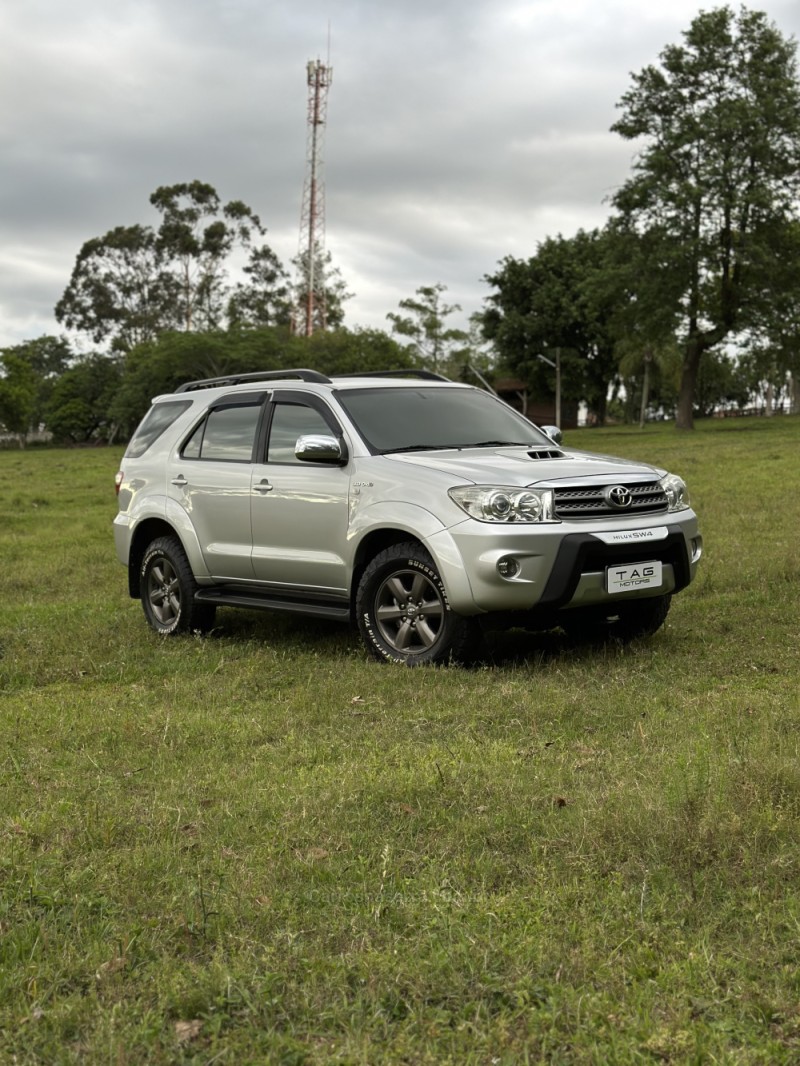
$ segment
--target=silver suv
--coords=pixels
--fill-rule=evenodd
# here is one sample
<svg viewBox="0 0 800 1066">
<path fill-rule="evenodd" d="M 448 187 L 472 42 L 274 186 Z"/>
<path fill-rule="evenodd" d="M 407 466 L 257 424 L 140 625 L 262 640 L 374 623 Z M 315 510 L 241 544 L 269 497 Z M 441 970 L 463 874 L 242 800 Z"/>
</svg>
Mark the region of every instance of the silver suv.
<svg viewBox="0 0 800 1066">
<path fill-rule="evenodd" d="M 465 659 L 473 652 L 484 623 L 615 635 L 623 640 L 652 633 L 665 621 L 672 594 L 690 584 L 702 552 L 702 540 L 683 480 L 650 465 L 566 449 L 556 427 L 539 428 L 490 393 L 427 373 L 329 378 L 310 369 L 233 376 L 187 383 L 172 394 L 157 397 L 129 444 L 117 482 L 119 509 L 114 525 L 117 554 L 128 570 L 130 596 L 141 599 L 147 622 L 161 634 L 211 629 L 217 606 L 265 608 L 357 623 L 365 645 L 376 658 L 413 664 Z"/>
</svg>

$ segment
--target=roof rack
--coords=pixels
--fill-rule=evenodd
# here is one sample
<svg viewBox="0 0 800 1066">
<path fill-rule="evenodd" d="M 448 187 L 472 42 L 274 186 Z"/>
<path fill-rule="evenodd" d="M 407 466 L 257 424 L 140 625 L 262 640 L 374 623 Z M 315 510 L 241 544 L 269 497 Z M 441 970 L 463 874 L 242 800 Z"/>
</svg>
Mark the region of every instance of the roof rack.
<svg viewBox="0 0 800 1066">
<path fill-rule="evenodd" d="M 181 393 L 216 387 L 229 387 L 240 384 L 274 380 L 293 379 L 322 384 L 331 384 L 331 378 L 317 371 L 301 368 L 281 370 L 238 373 L 186 382 L 180 385 L 174 392 Z M 336 375 L 337 378 L 388 377 L 399 378 L 415 378 L 432 381 L 447 382 L 451 380 L 440 374 L 426 369 L 410 368 L 378 371 L 366 371 Z"/>
<path fill-rule="evenodd" d="M 179 393 L 193 391 L 208 388 L 237 385 L 241 383 L 287 379 L 298 379 L 303 381 L 330 384 L 330 378 L 316 371 L 305 369 L 288 369 L 277 371 L 266 371 L 226 375 L 218 377 L 186 382 L 180 385 L 174 392 Z"/>
<path fill-rule="evenodd" d="M 448 382 L 451 380 L 438 373 L 425 369 L 419 369 L 409 368 L 407 369 L 401 369 L 377 371 L 364 371 L 355 373 L 337 374 L 336 378 L 384 377 L 409 377 L 442 382 Z"/>
</svg>

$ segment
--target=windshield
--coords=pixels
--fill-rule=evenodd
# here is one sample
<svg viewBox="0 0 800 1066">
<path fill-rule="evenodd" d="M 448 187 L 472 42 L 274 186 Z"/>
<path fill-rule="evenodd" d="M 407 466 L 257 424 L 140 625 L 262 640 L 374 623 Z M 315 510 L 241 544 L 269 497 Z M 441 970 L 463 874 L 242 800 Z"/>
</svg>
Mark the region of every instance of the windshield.
<svg viewBox="0 0 800 1066">
<path fill-rule="evenodd" d="M 339 391 L 339 400 L 371 450 L 380 454 L 412 450 L 457 449 L 484 446 L 515 445 L 552 445 L 552 441 L 525 418 L 494 396 L 476 389 L 410 387 L 406 388 L 369 388 Z"/>
</svg>

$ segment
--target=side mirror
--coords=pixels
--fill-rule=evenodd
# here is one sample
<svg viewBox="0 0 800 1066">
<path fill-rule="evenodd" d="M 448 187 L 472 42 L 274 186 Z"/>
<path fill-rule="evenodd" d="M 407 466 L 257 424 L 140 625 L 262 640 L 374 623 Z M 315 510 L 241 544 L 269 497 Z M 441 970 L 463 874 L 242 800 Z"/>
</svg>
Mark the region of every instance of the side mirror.
<svg viewBox="0 0 800 1066">
<path fill-rule="evenodd" d="M 317 434 L 308 434 L 298 438 L 295 445 L 295 455 L 298 460 L 309 462 L 332 463 L 340 464 L 347 461 L 346 450 L 341 442 L 332 436 Z"/>
<path fill-rule="evenodd" d="M 561 445 L 563 438 L 562 432 L 559 427 L 552 425 L 546 425 L 539 428 L 555 443 Z"/>
</svg>

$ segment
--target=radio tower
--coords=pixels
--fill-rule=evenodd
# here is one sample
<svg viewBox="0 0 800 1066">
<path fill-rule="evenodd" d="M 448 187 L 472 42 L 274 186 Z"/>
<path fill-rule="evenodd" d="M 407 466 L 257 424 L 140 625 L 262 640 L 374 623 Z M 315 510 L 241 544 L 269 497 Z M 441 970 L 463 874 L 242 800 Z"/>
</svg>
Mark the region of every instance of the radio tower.
<svg viewBox="0 0 800 1066">
<path fill-rule="evenodd" d="M 323 166 L 324 133 L 327 116 L 327 98 L 332 79 L 332 66 L 313 60 L 307 63 L 308 115 L 307 157 L 300 225 L 299 265 L 301 273 L 301 303 L 299 307 L 299 327 L 309 337 L 316 328 L 325 328 L 326 319 L 324 275 L 325 201 Z"/>
</svg>

